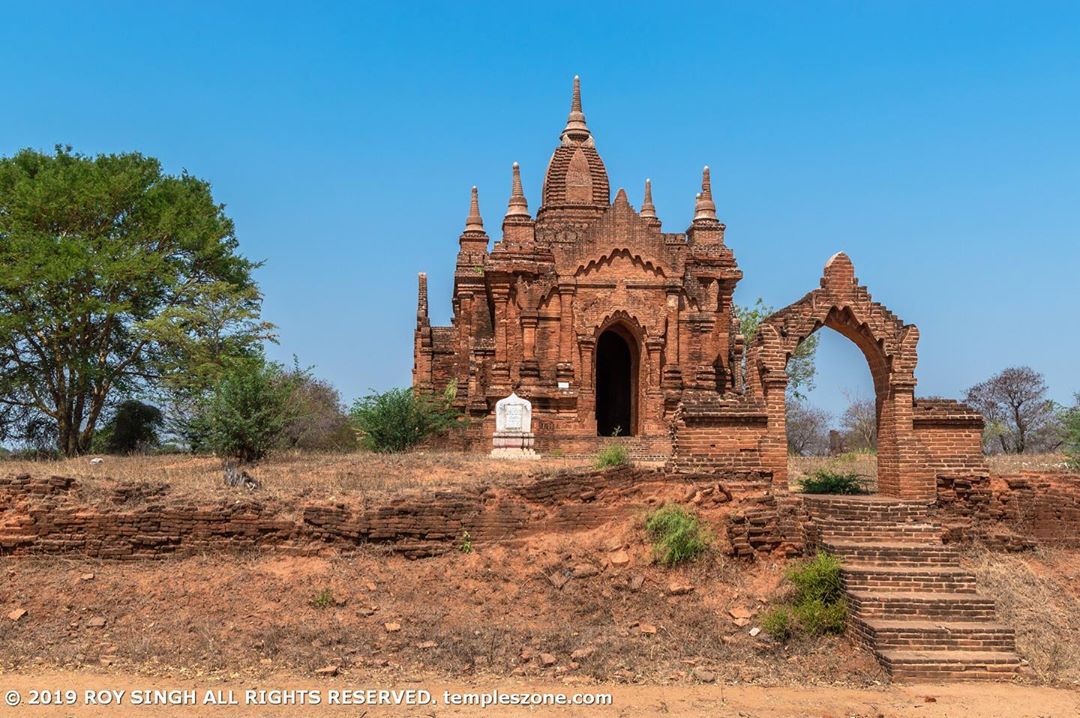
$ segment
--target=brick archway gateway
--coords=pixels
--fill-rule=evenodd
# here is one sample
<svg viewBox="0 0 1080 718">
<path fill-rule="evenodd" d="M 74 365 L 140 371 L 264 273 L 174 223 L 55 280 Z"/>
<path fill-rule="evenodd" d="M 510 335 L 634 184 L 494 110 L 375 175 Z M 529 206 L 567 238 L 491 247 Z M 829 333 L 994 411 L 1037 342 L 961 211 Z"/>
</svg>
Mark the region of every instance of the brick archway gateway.
<svg viewBox="0 0 1080 718">
<path fill-rule="evenodd" d="M 767 416 L 767 432 L 761 446 L 763 464 L 772 471 L 775 483 L 786 486 L 787 476 L 786 406 L 787 364 L 800 342 L 822 327 L 829 327 L 849 339 L 861 350 L 869 365 L 875 389 L 878 424 L 878 487 L 882 494 L 907 498 L 929 498 L 935 494 L 934 475 L 917 458 L 919 452 L 913 424 L 915 377 L 919 332 L 914 325 L 906 324 L 883 305 L 874 301 L 866 287 L 858 285 L 852 262 L 845 253 L 838 253 L 827 262 L 819 287 L 796 302 L 767 317 L 749 348 L 746 379 L 749 392 L 762 398 Z"/>
</svg>

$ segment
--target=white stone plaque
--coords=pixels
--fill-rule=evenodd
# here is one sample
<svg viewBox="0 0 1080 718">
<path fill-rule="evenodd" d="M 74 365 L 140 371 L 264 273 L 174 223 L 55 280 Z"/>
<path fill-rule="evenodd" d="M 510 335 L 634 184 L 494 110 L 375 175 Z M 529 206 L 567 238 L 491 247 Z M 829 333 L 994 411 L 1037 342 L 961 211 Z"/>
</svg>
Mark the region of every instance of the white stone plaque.
<svg viewBox="0 0 1080 718">
<path fill-rule="evenodd" d="M 518 432 L 527 433 L 531 432 L 531 402 L 513 393 L 509 396 L 496 402 L 496 432 Z"/>
</svg>

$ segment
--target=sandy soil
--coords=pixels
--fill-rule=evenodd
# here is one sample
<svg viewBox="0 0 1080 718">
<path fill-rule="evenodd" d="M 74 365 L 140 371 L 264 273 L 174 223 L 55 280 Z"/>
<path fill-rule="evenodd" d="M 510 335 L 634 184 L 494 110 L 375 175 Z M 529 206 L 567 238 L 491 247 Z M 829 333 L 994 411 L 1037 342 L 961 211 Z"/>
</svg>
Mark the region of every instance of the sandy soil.
<svg viewBox="0 0 1080 718">
<path fill-rule="evenodd" d="M 5 692 L 16 690 L 26 702 L 34 689 L 75 690 L 78 705 L 0 707 L 0 715 L 100 717 L 121 716 L 222 716 L 240 718 L 283 716 L 327 717 L 426 716 L 437 718 L 456 716 L 524 716 L 547 715 L 570 717 L 615 716 L 623 718 L 664 715 L 697 717 L 736 716 L 743 718 L 801 718 L 807 716 L 859 718 L 1056 718 L 1080 715 L 1080 694 L 1063 689 L 997 684 L 912 685 L 862 689 L 813 687 L 799 688 L 717 685 L 677 686 L 639 686 L 596 684 L 570 686 L 543 681 L 444 682 L 416 677 L 395 685 L 340 677 L 301 681 L 269 677 L 260 681 L 205 681 L 149 679 L 122 673 L 103 674 L 50 672 L 35 674 L 5 674 L 0 677 Z M 444 689 L 459 693 L 495 690 L 507 693 L 604 693 L 612 695 L 611 706 L 486 707 L 442 705 Z M 345 691 L 369 688 L 424 689 L 439 703 L 420 707 L 326 705 L 331 690 Z M 207 691 L 218 691 L 224 698 L 230 690 L 238 705 L 130 706 L 131 691 L 159 689 L 193 689 L 200 703 Z M 292 706 L 244 705 L 246 689 L 278 689 L 318 691 L 323 703 L 317 706 Z M 99 691 L 126 690 L 123 705 L 84 705 L 85 690 Z"/>
</svg>

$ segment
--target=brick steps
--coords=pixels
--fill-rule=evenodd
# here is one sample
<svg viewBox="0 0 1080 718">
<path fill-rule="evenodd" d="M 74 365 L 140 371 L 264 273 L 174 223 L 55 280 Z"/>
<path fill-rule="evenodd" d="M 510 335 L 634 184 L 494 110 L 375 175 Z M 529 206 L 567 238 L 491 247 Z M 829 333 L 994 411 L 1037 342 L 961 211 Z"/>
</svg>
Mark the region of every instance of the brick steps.
<svg viewBox="0 0 1080 718">
<path fill-rule="evenodd" d="M 878 591 L 872 592 L 848 591 L 849 606 L 859 617 L 925 618 L 946 620 L 950 618 L 969 621 L 991 621 L 996 617 L 994 600 L 973 593 L 958 593 L 936 592 L 911 593 Z"/>
<path fill-rule="evenodd" d="M 976 589 L 976 577 L 971 573 L 957 568 L 930 566 L 897 567 L 853 562 L 845 562 L 842 571 L 842 579 L 846 589 L 857 591 L 879 590 L 911 592 L 942 591 L 953 593 L 974 593 Z"/>
<path fill-rule="evenodd" d="M 991 681 L 1012 679 L 1023 668 L 1024 662 L 1014 652 L 978 651 L 905 650 L 901 651 L 877 651 L 878 658 L 892 678 L 900 680 L 922 680 Z"/>
<path fill-rule="evenodd" d="M 893 680 L 939 681 L 1006 680 L 1018 674 L 1026 664 L 1015 652 L 1015 631 L 997 622 L 994 601 L 977 593 L 976 576 L 960 568 L 957 550 L 941 543 L 941 528 L 929 521 L 925 504 L 876 496 L 839 497 L 803 496 L 804 506 L 810 515 L 806 539 L 842 559 L 841 575 L 850 611 L 848 630 L 853 639 L 868 647 Z"/>
<path fill-rule="evenodd" d="M 997 623 L 974 621 L 946 621 L 892 620 L 864 617 L 857 617 L 852 620 L 852 632 L 866 645 L 882 650 L 911 650 L 918 649 L 984 651 L 1015 651 L 1015 635 L 1012 628 Z"/>
<path fill-rule="evenodd" d="M 849 520 L 837 519 L 826 519 L 815 523 L 821 534 L 826 535 L 832 540 L 849 542 L 856 541 L 867 541 L 881 543 L 918 543 L 940 542 L 941 527 L 930 523 L 906 523 L 893 526 L 863 526 Z"/>
<path fill-rule="evenodd" d="M 883 566 L 937 566 L 958 562 L 959 555 L 955 548 L 941 544 L 918 544 L 887 542 L 838 541 L 827 537 L 822 540 L 822 546 L 829 552 L 845 561 L 855 561 L 865 563 L 872 563 Z"/>
</svg>

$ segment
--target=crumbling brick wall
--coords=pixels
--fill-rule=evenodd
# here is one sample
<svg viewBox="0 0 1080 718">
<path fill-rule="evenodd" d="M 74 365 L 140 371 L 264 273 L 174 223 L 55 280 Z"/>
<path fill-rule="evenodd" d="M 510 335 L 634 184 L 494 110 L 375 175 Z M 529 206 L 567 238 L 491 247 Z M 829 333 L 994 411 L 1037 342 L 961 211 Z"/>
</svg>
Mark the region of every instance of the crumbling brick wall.
<svg viewBox="0 0 1080 718">
<path fill-rule="evenodd" d="M 347 550 L 370 542 L 415 558 L 453 549 L 467 532 L 474 543 L 517 540 L 539 532 L 588 530 L 613 522 L 638 520 L 649 508 L 670 500 L 700 505 L 720 535 L 726 536 L 728 519 L 759 527 L 761 522 L 752 511 L 769 484 L 767 475 L 751 472 L 699 475 L 622 467 L 610 470 L 569 472 L 442 491 L 406 491 L 377 502 L 309 503 L 298 507 L 274 500 L 260 501 L 255 494 L 242 500 L 195 501 L 181 496 L 170 496 L 167 487 L 141 484 L 119 487 L 106 501 L 91 502 L 79 496 L 77 481 L 71 478 L 18 476 L 0 480 L 0 555 L 71 554 L 127 560 L 235 549 L 269 549 L 309 554 L 329 548 Z M 782 543 L 754 528 L 750 540 L 731 550 L 740 555 L 771 550 Z M 772 521 L 769 532 L 780 526 Z"/>
<path fill-rule="evenodd" d="M 934 509 L 937 519 L 945 527 L 945 542 L 978 542 L 1004 550 L 1020 550 L 1039 546 L 1080 547 L 1080 474 L 1025 472 L 1001 476 L 958 474 L 940 474 L 937 478 L 937 503 Z"/>
</svg>

